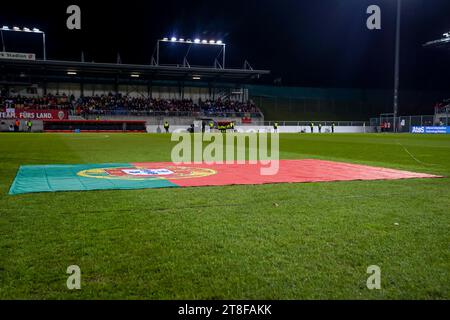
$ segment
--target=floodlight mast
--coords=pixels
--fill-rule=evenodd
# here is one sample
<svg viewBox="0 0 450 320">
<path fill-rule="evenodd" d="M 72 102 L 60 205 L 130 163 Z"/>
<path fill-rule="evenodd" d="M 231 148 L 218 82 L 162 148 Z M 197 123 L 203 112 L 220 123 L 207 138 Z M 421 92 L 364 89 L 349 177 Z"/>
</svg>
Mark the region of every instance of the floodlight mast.
<svg viewBox="0 0 450 320">
<path fill-rule="evenodd" d="M 3 29 L 1 29 L 0 32 L 2 44 L 2 48 L 3 52 L 6 52 L 5 44 L 3 34 Z"/>
<path fill-rule="evenodd" d="M 222 54 L 222 69 L 225 69 L 226 55 L 226 44 L 224 43 L 220 40 L 217 41 L 213 40 L 201 40 L 197 38 L 193 41 L 189 39 L 185 40 L 184 38 L 177 39 L 176 37 L 171 37 L 173 38 L 164 38 L 157 41 L 156 52 L 156 65 L 159 66 L 160 64 L 160 43 L 163 42 L 176 43 L 183 44 L 187 44 L 191 46 L 193 45 L 197 46 L 198 45 L 208 46 L 206 45 L 213 46 L 219 46 L 221 47 L 221 51 L 218 55 Z M 183 65 L 185 65 L 186 57 L 186 55 L 184 59 Z"/>
<path fill-rule="evenodd" d="M 4 39 L 3 38 L 3 33 L 4 31 L 9 32 L 22 32 L 33 33 L 42 34 L 43 52 L 43 60 L 47 60 L 46 55 L 46 37 L 45 32 L 44 32 L 37 28 L 32 28 L 32 29 L 25 27 L 21 29 L 18 27 L 9 28 L 8 26 L 3 26 L 0 30 L 1 32 L 3 48 L 3 52 L 6 52 Z"/>
<path fill-rule="evenodd" d="M 394 120 L 393 118 L 394 126 L 394 132 L 397 132 L 397 123 L 398 111 L 399 89 L 399 85 L 400 75 L 399 77 L 400 69 L 400 47 L 401 25 L 401 0 L 397 0 L 397 9 L 396 28 L 396 32 L 395 55 L 395 64 L 394 87 L 394 97 L 393 108 Z"/>
</svg>

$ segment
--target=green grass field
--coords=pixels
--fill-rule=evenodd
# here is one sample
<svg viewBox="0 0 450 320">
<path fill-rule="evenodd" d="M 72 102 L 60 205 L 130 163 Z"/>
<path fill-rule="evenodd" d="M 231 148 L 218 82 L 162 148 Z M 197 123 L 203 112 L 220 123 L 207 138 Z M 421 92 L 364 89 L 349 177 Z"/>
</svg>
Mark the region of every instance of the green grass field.
<svg viewBox="0 0 450 320">
<path fill-rule="evenodd" d="M 450 299 L 450 178 L 388 181 L 321 183 L 114 191 L 55 193 L 11 196 L 7 194 L 19 166 L 27 164 L 78 164 L 85 163 L 169 161 L 172 144 L 168 135 L 126 134 L 0 134 L 0 299 L 345 299 Z M 450 136 L 375 135 L 280 135 L 281 159 L 314 158 L 366 164 L 450 176 Z M 69 291 L 66 286 L 67 266 L 80 265 L 82 274 L 81 290 Z M 371 265 L 380 265 L 382 274 L 382 290 L 368 290 L 366 268 Z"/>
</svg>

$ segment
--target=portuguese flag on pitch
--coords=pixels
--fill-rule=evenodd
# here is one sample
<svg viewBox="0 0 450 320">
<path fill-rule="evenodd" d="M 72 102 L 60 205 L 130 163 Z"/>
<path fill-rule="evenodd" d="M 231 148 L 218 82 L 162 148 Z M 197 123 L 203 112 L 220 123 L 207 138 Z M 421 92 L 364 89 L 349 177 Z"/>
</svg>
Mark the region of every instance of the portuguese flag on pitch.
<svg viewBox="0 0 450 320">
<path fill-rule="evenodd" d="M 176 187 L 239 185 L 254 185 L 270 183 L 287 183 L 343 181 L 360 180 L 385 180 L 415 178 L 437 178 L 434 175 L 346 163 L 311 159 L 301 160 L 280 160 L 269 165 L 277 168 L 271 175 L 262 175 L 262 168 L 267 168 L 267 164 L 238 164 L 213 164 L 197 163 L 178 165 L 171 163 L 123 163 L 101 164 L 62 165 L 21 166 L 9 191 L 10 195 L 41 192 L 76 191 L 124 189 L 142 189 Z"/>
</svg>

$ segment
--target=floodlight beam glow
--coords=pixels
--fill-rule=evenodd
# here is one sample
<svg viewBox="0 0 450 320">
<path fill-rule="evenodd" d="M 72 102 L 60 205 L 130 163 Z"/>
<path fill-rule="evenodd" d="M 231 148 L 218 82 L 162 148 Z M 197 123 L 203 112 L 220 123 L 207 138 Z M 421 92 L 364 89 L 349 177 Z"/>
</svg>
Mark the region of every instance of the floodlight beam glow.
<svg viewBox="0 0 450 320">
<path fill-rule="evenodd" d="M 23 27 L 22 29 L 16 26 L 14 26 L 11 28 L 8 26 L 4 25 L 0 30 L 5 31 L 25 32 L 32 33 L 44 33 L 44 32 L 37 28 L 33 28 Z"/>
<path fill-rule="evenodd" d="M 225 46 L 225 45 L 222 40 L 208 40 L 204 39 L 202 40 L 198 38 L 194 38 L 194 40 L 182 38 L 171 37 L 170 39 L 166 37 L 165 37 L 158 41 L 166 42 L 185 43 L 203 44 L 214 45 Z"/>
</svg>

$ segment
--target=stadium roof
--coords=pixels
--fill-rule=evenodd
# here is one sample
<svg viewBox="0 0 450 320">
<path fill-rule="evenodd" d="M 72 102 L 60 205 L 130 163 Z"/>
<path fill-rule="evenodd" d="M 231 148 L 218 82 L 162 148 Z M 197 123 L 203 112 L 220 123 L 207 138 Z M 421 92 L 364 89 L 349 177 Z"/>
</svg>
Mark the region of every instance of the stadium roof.
<svg viewBox="0 0 450 320">
<path fill-rule="evenodd" d="M 224 82 L 247 83 L 271 73 L 267 70 L 235 69 L 223 69 L 203 67 L 167 66 L 101 63 L 48 60 L 18 60 L 0 59 L 0 74 L 2 74 L 1 82 L 16 80 L 24 81 L 28 79 L 45 79 L 48 81 L 78 81 L 75 79 L 85 81 L 102 78 L 111 79 L 116 79 L 120 81 L 127 80 L 134 82 L 142 82 L 150 80 L 168 80 L 187 81 L 200 80 L 203 82 Z"/>
</svg>

